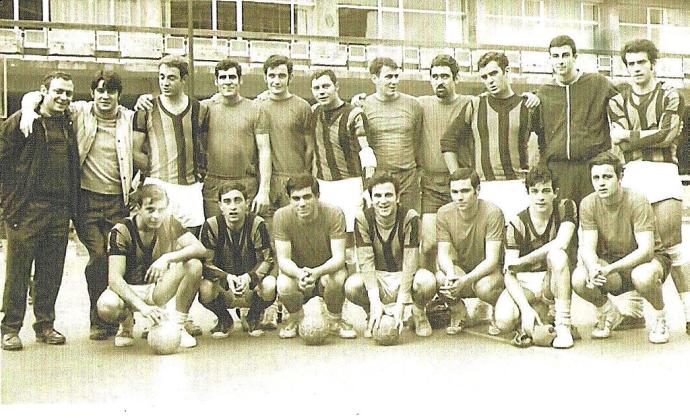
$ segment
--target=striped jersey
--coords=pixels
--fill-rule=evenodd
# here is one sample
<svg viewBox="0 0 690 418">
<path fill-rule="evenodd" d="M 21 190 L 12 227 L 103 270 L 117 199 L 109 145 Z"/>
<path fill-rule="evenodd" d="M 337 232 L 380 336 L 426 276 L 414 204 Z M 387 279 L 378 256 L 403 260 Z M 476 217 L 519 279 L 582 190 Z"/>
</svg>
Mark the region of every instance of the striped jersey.
<svg viewBox="0 0 690 418">
<path fill-rule="evenodd" d="M 315 174 L 318 179 L 329 181 L 338 180 L 361 176 L 361 166 L 358 153 L 361 149 L 357 137 L 366 135 L 364 127 L 366 117 L 362 109 L 344 102 L 341 106 L 331 110 L 325 110 L 323 106 L 317 105 L 313 108 L 311 128 L 315 141 Z"/>
<path fill-rule="evenodd" d="M 403 270 L 404 254 L 405 249 L 416 249 L 419 245 L 419 216 L 415 210 L 398 206 L 395 221 L 390 229 L 384 229 L 376 223 L 374 208 L 368 208 L 358 212 L 355 221 L 355 241 L 360 271 L 377 271 L 398 272 Z"/>
<path fill-rule="evenodd" d="M 636 94 L 630 84 L 624 83 L 618 87 L 619 93 L 609 100 L 608 110 L 611 121 L 624 129 L 634 131 L 630 134 L 639 136 L 640 131 L 652 131 L 651 136 L 645 138 L 646 146 L 641 148 L 622 150 L 626 162 L 638 160 L 673 163 L 678 164 L 676 152 L 679 138 L 682 130 L 682 116 L 684 109 L 684 100 L 678 90 L 659 81 L 652 92 L 641 95 Z"/>
<path fill-rule="evenodd" d="M 134 130 L 148 135 L 144 145 L 149 156 L 149 176 L 173 184 L 186 185 L 194 183 L 201 179 L 202 174 L 205 170 L 205 154 L 203 143 L 208 125 L 208 108 L 195 99 L 190 98 L 187 108 L 179 114 L 174 114 L 167 110 L 160 101 L 160 96 L 153 99 L 153 108 L 149 111 L 137 111 L 134 118 Z"/>
<path fill-rule="evenodd" d="M 442 152 L 454 152 L 471 142 L 472 156 L 474 167 L 482 180 L 492 181 L 497 180 L 513 180 L 521 178 L 521 172 L 528 170 L 528 144 L 531 131 L 531 113 L 524 103 L 526 98 L 516 95 L 503 99 L 493 97 L 486 92 L 481 95 L 472 99 L 472 105 L 467 112 L 458 116 L 443 136 L 441 143 Z"/>
<path fill-rule="evenodd" d="M 529 208 L 522 211 L 514 219 L 509 222 L 506 232 L 506 249 L 511 250 L 518 250 L 520 257 L 527 255 L 540 248 L 556 238 L 560 225 L 564 222 L 570 222 L 577 225 L 577 208 L 575 202 L 569 199 L 554 200 L 554 209 L 545 229 L 542 233 L 537 232 L 529 213 Z M 546 261 L 545 259 L 533 264 L 528 271 L 537 272 L 547 270 Z M 572 237 L 568 250 L 570 256 L 575 246 L 575 237 Z"/>
<path fill-rule="evenodd" d="M 223 214 L 207 219 L 201 230 L 200 240 L 207 250 L 207 254 L 204 264 L 203 273 L 205 278 L 225 279 L 229 273 L 237 276 L 247 273 L 251 278 L 252 287 L 270 273 L 274 263 L 271 241 L 265 222 L 261 217 L 248 213 L 239 231 L 230 231 Z"/>
</svg>

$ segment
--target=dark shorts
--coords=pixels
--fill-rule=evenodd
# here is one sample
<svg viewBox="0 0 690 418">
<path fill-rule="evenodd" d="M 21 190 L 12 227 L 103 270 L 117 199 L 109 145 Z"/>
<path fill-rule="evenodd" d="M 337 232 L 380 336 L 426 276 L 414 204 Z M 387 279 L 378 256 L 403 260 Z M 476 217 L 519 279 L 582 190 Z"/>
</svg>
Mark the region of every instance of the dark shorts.
<svg viewBox="0 0 690 418">
<path fill-rule="evenodd" d="M 426 173 L 421 176 L 421 206 L 422 214 L 426 214 L 428 213 L 435 214 L 440 207 L 451 202 L 449 182 L 449 173 Z"/>
<path fill-rule="evenodd" d="M 609 292 L 613 295 L 617 296 L 624 293 L 635 290 L 632 280 L 631 275 L 632 268 L 627 270 L 623 270 L 618 272 L 621 278 L 621 284 L 620 288 Z M 671 259 L 666 253 L 656 253 L 652 260 L 658 262 L 662 269 L 662 273 L 661 282 L 664 283 L 670 272 L 671 264 Z M 616 260 L 605 260 L 610 263 Z"/>
<path fill-rule="evenodd" d="M 207 219 L 220 214 L 220 210 L 218 204 L 218 192 L 222 186 L 237 183 L 241 183 L 246 189 L 248 207 L 252 205 L 251 204 L 256 195 L 258 187 L 258 179 L 254 177 L 247 177 L 234 179 L 215 177 L 217 176 L 208 175 L 205 179 L 202 191 L 204 202 L 204 214 Z"/>
<path fill-rule="evenodd" d="M 285 186 L 292 175 L 273 174 L 271 178 L 269 195 L 270 199 L 270 204 L 266 214 L 267 217 L 272 217 L 276 210 L 288 205 L 290 202 L 289 198 L 286 193 Z"/>
<path fill-rule="evenodd" d="M 594 191 L 591 181 L 590 171 L 588 166 L 588 162 L 572 161 L 549 161 L 548 167 L 552 173 L 556 186 L 559 190 L 559 196 L 561 199 L 566 198 L 573 200 L 578 206 L 583 198 Z"/>
</svg>

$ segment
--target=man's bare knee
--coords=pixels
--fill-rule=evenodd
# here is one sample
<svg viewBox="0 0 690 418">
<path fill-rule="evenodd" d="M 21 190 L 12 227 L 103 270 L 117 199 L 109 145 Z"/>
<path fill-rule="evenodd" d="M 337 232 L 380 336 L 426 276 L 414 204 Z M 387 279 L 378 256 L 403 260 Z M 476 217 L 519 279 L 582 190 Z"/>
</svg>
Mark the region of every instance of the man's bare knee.
<svg viewBox="0 0 690 418">
<path fill-rule="evenodd" d="M 109 323 L 118 323 L 122 321 L 126 318 L 128 309 L 125 303 L 116 293 L 109 289 L 106 289 L 99 298 L 97 302 L 97 308 L 98 316 L 103 320 Z"/>
</svg>

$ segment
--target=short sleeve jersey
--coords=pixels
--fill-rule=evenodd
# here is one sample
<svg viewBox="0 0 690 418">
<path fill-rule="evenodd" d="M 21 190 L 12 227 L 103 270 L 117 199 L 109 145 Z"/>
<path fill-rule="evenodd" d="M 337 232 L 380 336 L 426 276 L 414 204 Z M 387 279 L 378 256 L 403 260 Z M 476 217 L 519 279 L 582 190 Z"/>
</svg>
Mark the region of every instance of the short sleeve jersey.
<svg viewBox="0 0 690 418">
<path fill-rule="evenodd" d="M 308 102 L 293 94 L 290 98 L 282 100 L 266 100 L 261 102 L 261 106 L 268 116 L 270 128 L 269 133 L 270 138 L 273 173 L 280 175 L 291 175 L 307 173 L 311 173 L 311 168 L 308 164 L 306 152 L 307 146 L 304 136 L 309 134 L 309 129 L 311 114 L 311 107 Z"/>
<path fill-rule="evenodd" d="M 307 267 L 312 268 L 320 266 L 332 257 L 331 246 L 331 240 L 346 239 L 344 214 L 340 208 L 318 201 L 315 218 L 309 221 L 299 219 L 295 209 L 292 205 L 281 208 L 274 214 L 274 237 L 276 241 L 290 242 L 292 259 L 299 267 Z"/>
<path fill-rule="evenodd" d="M 637 248 L 635 233 L 650 231 L 654 231 L 655 243 L 655 253 L 664 252 L 658 233 L 655 228 L 655 220 L 653 209 L 644 196 L 623 187 L 621 191 L 620 201 L 613 204 L 607 204 L 593 192 L 582 200 L 580 207 L 580 219 L 582 230 L 594 230 L 598 231 L 597 256 L 610 262 L 618 260 L 632 252 Z"/>
<path fill-rule="evenodd" d="M 419 216 L 415 210 L 402 207 L 398 207 L 394 224 L 390 229 L 385 230 L 377 224 L 373 207 L 358 212 L 355 221 L 355 243 L 357 250 L 360 271 L 377 271 L 398 272 L 403 270 L 404 250 L 410 248 L 415 249 L 419 247 Z"/>
<path fill-rule="evenodd" d="M 176 250 L 177 239 L 184 235 L 187 231 L 179 222 L 171 216 L 167 218 L 155 233 L 150 246 L 145 246 L 141 239 L 136 223 L 136 216 L 126 218 L 123 222 L 115 225 L 110 231 L 108 241 L 108 256 L 117 255 L 126 257 L 126 268 L 124 279 L 130 285 L 146 284 L 145 276 L 148 269 L 154 261 L 164 254 Z"/>
<path fill-rule="evenodd" d="M 554 201 L 554 209 L 545 229 L 542 233 L 538 233 L 533 223 L 528 208 L 522 211 L 508 224 L 506 232 L 506 249 L 514 250 L 518 250 L 520 258 L 540 248 L 556 238 L 561 224 L 565 222 L 570 222 L 577 226 L 577 208 L 575 202 L 569 199 L 563 199 L 558 201 Z M 538 272 L 547 270 L 545 259 L 533 264 L 528 271 Z M 571 239 L 568 254 L 574 254 L 575 239 Z"/>
<path fill-rule="evenodd" d="M 437 241 L 451 243 L 455 252 L 455 263 L 467 273 L 473 270 L 485 257 L 486 241 L 498 241 L 503 242 L 504 238 L 505 222 L 502 211 L 495 205 L 479 198 L 477 212 L 470 216 L 463 214 L 457 204 L 453 202 L 445 205 L 438 210 L 437 217 Z"/>
<path fill-rule="evenodd" d="M 256 177 L 258 173 L 258 152 L 256 140 L 256 135 L 269 134 L 269 121 L 264 111 L 258 102 L 241 97 L 238 102 L 228 105 L 222 98 L 216 95 L 200 103 L 207 105 L 209 110 L 209 125 L 206 151 L 208 158 L 208 175 L 224 178 Z"/>
<path fill-rule="evenodd" d="M 441 145 L 441 139 L 446 131 L 454 120 L 459 116 L 467 112 L 468 106 L 471 110 L 471 97 L 464 95 L 458 95 L 455 101 L 448 103 L 442 101 L 434 95 L 418 97 L 418 100 L 423 110 L 423 134 L 421 140 L 420 165 L 424 169 L 425 173 L 446 174 L 448 170 L 443 159 Z M 471 167 L 471 147 L 465 147 L 457 152 L 461 167 Z"/>
</svg>

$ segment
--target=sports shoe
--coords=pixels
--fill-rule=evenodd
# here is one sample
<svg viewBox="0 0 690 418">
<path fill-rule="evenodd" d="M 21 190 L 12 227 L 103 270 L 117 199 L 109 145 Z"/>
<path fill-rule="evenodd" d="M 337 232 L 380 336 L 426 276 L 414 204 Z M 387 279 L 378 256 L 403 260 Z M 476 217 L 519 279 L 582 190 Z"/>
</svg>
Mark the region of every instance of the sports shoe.
<svg viewBox="0 0 690 418">
<path fill-rule="evenodd" d="M 487 329 L 487 334 L 492 336 L 496 336 L 500 335 L 502 331 L 501 330 L 496 324 L 494 320 L 492 319 Z"/>
<path fill-rule="evenodd" d="M 263 335 L 265 332 L 261 329 L 260 324 L 258 320 L 254 320 L 244 319 L 243 317 L 243 327 L 245 322 L 246 322 L 246 328 L 245 330 L 250 336 L 255 337 L 259 337 Z"/>
<path fill-rule="evenodd" d="M 12 351 L 17 351 L 23 349 L 23 345 L 20 338 L 17 333 L 8 333 L 2 335 L 2 341 L 1 345 L 3 350 Z"/>
<path fill-rule="evenodd" d="M 203 332 L 202 328 L 194 323 L 191 319 L 187 319 L 184 323 L 184 327 L 186 331 L 190 336 L 194 337 L 199 336 L 203 334 Z"/>
<path fill-rule="evenodd" d="M 195 337 L 194 337 L 183 327 L 181 330 L 180 347 L 183 348 L 191 348 L 196 346 L 197 345 L 197 341 Z"/>
<path fill-rule="evenodd" d="M 553 340 L 552 345 L 555 348 L 563 349 L 567 348 L 571 348 L 574 344 L 573 336 L 571 332 L 571 327 L 567 325 L 556 325 L 555 328 L 556 334 L 556 338 Z"/>
<path fill-rule="evenodd" d="M 212 338 L 217 339 L 227 338 L 233 330 L 234 321 L 231 317 L 229 321 L 225 321 L 218 320 L 218 322 L 210 331 Z"/>
<path fill-rule="evenodd" d="M 351 324 L 347 323 L 343 318 L 337 318 L 339 319 L 332 320 L 329 325 L 329 331 L 331 335 L 336 335 L 344 339 L 353 339 L 357 337 L 356 332 Z"/>
<path fill-rule="evenodd" d="M 36 334 L 36 340 L 50 345 L 61 345 L 65 344 L 66 340 L 64 336 L 58 331 L 51 327 L 52 328 L 47 328 L 43 330 Z"/>
<path fill-rule="evenodd" d="M 432 328 L 427 316 L 425 308 L 420 308 L 413 304 L 412 311 L 412 315 L 413 323 L 416 335 L 422 337 L 427 337 L 432 335 Z"/>
<path fill-rule="evenodd" d="M 649 341 L 654 344 L 663 344 L 668 342 L 670 334 L 664 315 L 657 318 L 655 323 L 649 333 L 648 336 Z"/>
<path fill-rule="evenodd" d="M 446 330 L 446 334 L 451 335 L 455 335 L 461 332 L 463 328 L 465 319 L 467 318 L 467 311 L 464 302 L 460 299 L 457 304 L 450 306 L 450 322 Z"/>
<path fill-rule="evenodd" d="M 278 325 L 278 305 L 275 303 L 265 309 L 263 317 L 260 323 L 261 328 L 264 330 L 273 330 L 277 329 Z"/>
<path fill-rule="evenodd" d="M 610 337 L 612 330 L 614 325 L 620 323 L 621 319 L 622 321 L 621 315 L 615 307 L 611 307 L 610 311 L 598 314 L 597 322 L 591 333 L 591 337 L 595 339 L 605 339 Z"/>
<path fill-rule="evenodd" d="M 125 347 L 132 346 L 134 342 L 133 334 L 132 330 L 133 324 L 128 325 L 123 322 L 119 327 L 118 331 L 114 339 L 114 343 L 115 347 Z"/>
<path fill-rule="evenodd" d="M 287 339 L 296 337 L 298 332 L 298 323 L 300 322 L 293 319 L 287 320 L 287 322 L 279 332 L 279 338 L 283 339 Z"/>
</svg>

